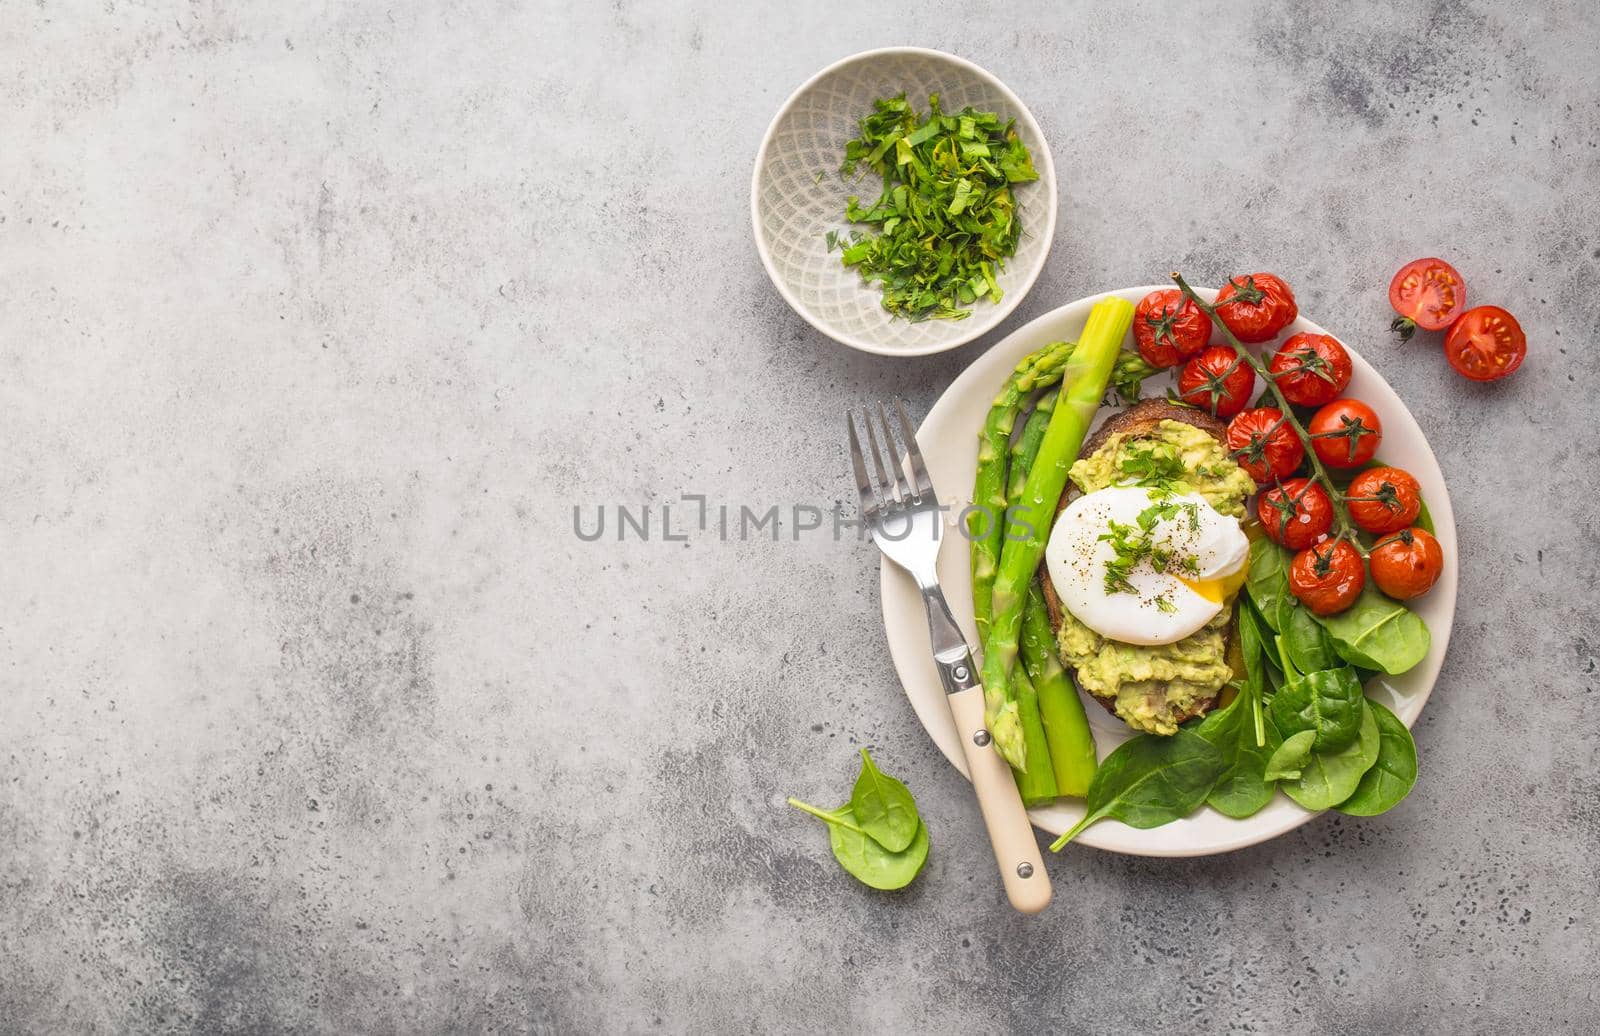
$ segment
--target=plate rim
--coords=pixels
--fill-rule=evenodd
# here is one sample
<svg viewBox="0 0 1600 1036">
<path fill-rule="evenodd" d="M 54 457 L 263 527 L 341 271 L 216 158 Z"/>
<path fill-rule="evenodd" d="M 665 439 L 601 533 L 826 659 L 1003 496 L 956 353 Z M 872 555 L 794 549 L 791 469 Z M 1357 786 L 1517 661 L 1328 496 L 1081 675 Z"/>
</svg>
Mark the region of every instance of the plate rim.
<svg viewBox="0 0 1600 1036">
<path fill-rule="evenodd" d="M 1446 555 L 1445 572 L 1434 589 L 1448 614 L 1448 622 L 1428 625 L 1433 642 L 1421 665 L 1428 667 L 1420 687 L 1407 693 L 1406 726 L 1412 728 L 1431 697 L 1444 663 L 1456 613 L 1459 552 L 1454 515 L 1443 470 L 1425 434 L 1398 393 L 1358 351 L 1336 335 L 1302 315 L 1273 341 L 1300 331 L 1333 335 L 1350 353 L 1358 376 L 1372 379 L 1393 400 L 1380 400 L 1387 422 L 1419 441 L 1438 478 L 1440 492 L 1427 494 L 1428 505 Z M 926 456 L 939 448 L 925 441 L 930 424 L 940 423 L 942 414 L 959 406 L 968 391 L 990 396 L 1017 361 L 1052 338 L 1046 327 L 1071 320 L 1080 309 L 1084 319 L 1094 303 L 1111 295 L 1136 300 L 1153 291 L 1172 287 L 1168 283 L 1104 291 L 1058 306 L 1023 325 L 975 358 L 946 388 L 917 428 L 919 447 Z M 966 778 L 965 760 L 955 736 L 941 737 L 935 730 L 939 713 L 948 713 L 912 691 L 934 671 L 925 659 L 926 644 L 907 644 L 906 624 L 920 631 L 925 625 L 918 594 L 913 608 L 906 608 L 905 587 L 917 594 L 909 578 L 884 557 L 880 557 L 880 608 L 896 674 L 920 724 L 947 760 Z M 1259 844 L 1294 830 L 1321 814 L 1300 808 L 1279 791 L 1274 800 L 1292 807 L 1267 826 L 1244 819 L 1238 837 L 1213 839 L 1201 845 L 1179 844 L 1139 845 L 1136 838 L 1149 834 L 1108 819 L 1089 827 L 1074 840 L 1078 844 L 1127 855 L 1155 857 L 1192 857 L 1218 855 Z M 951 609 L 970 636 L 972 609 L 967 599 L 951 600 Z M 1028 811 L 1035 827 L 1055 835 L 1065 828 L 1041 817 L 1042 809 Z M 954 493 L 944 488 L 942 500 L 966 502 L 970 489 Z M 1214 297 L 1216 289 L 1195 288 L 1204 299 Z M 948 539 L 964 545 L 964 538 L 954 534 Z M 934 676 L 938 700 L 945 697 Z M 982 389 L 992 372 L 994 384 Z"/>
<path fill-rule="evenodd" d="M 764 271 L 789 308 L 815 330 L 839 344 L 869 354 L 894 357 L 912 357 L 934 355 L 964 346 L 1000 327 L 1028 295 L 1042 273 L 1053 250 L 1059 207 L 1059 192 L 1052 152 L 1037 119 L 1017 94 L 998 77 L 971 60 L 934 48 L 911 46 L 889 46 L 859 51 L 834 61 L 812 75 L 790 93 L 766 127 L 756 154 L 750 182 L 750 212 L 752 236 Z M 1048 186 L 1043 250 L 1031 270 L 1025 272 L 1020 284 L 1002 299 L 992 320 L 946 342 L 911 348 L 890 348 L 845 332 L 837 332 L 821 325 L 793 293 L 779 275 L 761 231 L 760 204 L 761 172 L 779 124 L 803 94 L 826 77 L 855 62 L 895 55 L 919 55 L 948 61 L 987 81 L 1015 108 L 1015 117 L 1029 128 L 1040 143 L 1039 151 L 1043 157 L 1040 186 Z M 1039 156 L 1034 156 L 1036 169 L 1040 166 Z"/>
</svg>

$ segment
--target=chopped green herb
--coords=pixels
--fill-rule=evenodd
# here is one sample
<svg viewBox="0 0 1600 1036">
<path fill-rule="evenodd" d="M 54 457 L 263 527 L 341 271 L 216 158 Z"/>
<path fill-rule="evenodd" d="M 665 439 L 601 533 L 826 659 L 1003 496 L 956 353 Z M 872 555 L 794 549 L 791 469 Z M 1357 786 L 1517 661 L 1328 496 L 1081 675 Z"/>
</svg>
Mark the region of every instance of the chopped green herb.
<svg viewBox="0 0 1600 1036">
<path fill-rule="evenodd" d="M 1012 184 L 1034 181 L 1039 177 L 1011 121 L 969 108 L 949 116 L 941 111 L 937 93 L 929 96 L 929 113 L 918 114 L 902 95 L 876 101 L 873 112 L 860 121 L 860 137 L 847 142 L 841 174 L 850 177 L 863 163 L 884 178 L 881 196 L 868 206 L 855 195 L 847 199 L 846 216 L 851 222 L 875 225 L 878 233 L 856 233 L 840 261 L 858 269 L 863 279 L 881 288 L 884 308 L 908 320 L 963 319 L 970 314 L 965 307 L 984 297 L 998 303 L 1003 294 L 996 277 L 1014 251 L 1022 231 Z"/>
<path fill-rule="evenodd" d="M 1103 583 L 1105 592 L 1109 594 L 1137 592 L 1129 577 L 1140 562 L 1148 562 L 1153 570 L 1160 573 L 1176 570 L 1192 576 L 1199 574 L 1198 560 L 1192 556 L 1176 556 L 1168 546 L 1153 542 L 1153 534 L 1157 524 L 1183 514 L 1188 514 L 1191 530 L 1199 530 L 1198 506 L 1191 502 L 1182 503 L 1157 501 L 1141 511 L 1136 518 L 1136 526 L 1108 519 L 1108 532 L 1100 535 L 1097 539 L 1111 543 L 1115 556 L 1106 562 Z"/>
<path fill-rule="evenodd" d="M 1163 444 L 1130 447 L 1120 466 L 1121 472 L 1130 479 L 1131 484 L 1151 488 L 1156 496 L 1168 496 L 1176 492 L 1179 484 L 1185 479 L 1187 472 L 1185 465 L 1174 449 Z"/>
</svg>

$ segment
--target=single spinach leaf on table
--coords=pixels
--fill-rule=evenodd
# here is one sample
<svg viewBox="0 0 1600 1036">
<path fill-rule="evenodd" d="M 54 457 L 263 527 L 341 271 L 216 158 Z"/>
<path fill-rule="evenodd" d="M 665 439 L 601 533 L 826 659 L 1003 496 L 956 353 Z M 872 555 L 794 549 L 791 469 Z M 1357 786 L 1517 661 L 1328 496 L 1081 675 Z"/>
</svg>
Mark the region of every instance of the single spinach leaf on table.
<svg viewBox="0 0 1600 1036">
<path fill-rule="evenodd" d="M 849 803 L 831 811 L 823 810 L 791 798 L 787 803 L 824 821 L 828 826 L 831 848 L 836 859 L 845 870 L 868 886 L 883 890 L 899 889 L 910 883 L 925 865 L 929 849 L 929 841 L 926 826 L 919 821 L 911 842 L 901 852 L 890 852 L 862 829 Z"/>
<path fill-rule="evenodd" d="M 1302 769 L 1310 756 L 1315 738 L 1315 731 L 1305 730 L 1295 733 L 1284 739 L 1268 760 L 1264 772 L 1264 778 L 1274 780 L 1292 780 L 1300 778 Z"/>
<path fill-rule="evenodd" d="M 1274 783 L 1264 778 L 1267 761 L 1279 744 L 1276 729 L 1268 719 L 1263 724 L 1263 744 L 1258 745 L 1252 704 L 1255 692 L 1247 687 L 1226 707 L 1212 712 L 1195 728 L 1195 733 L 1216 746 L 1223 758 L 1223 767 L 1205 801 L 1220 813 L 1235 819 L 1247 818 L 1265 806 L 1273 797 Z"/>
<path fill-rule="evenodd" d="M 1088 789 L 1085 817 L 1051 845 L 1052 851 L 1058 851 L 1087 826 L 1107 816 L 1139 829 L 1153 828 L 1187 816 L 1203 805 L 1225 766 L 1221 751 L 1190 728 L 1181 728 L 1171 737 L 1142 734 L 1123 743 L 1101 763 Z"/>
<path fill-rule="evenodd" d="M 1307 729 L 1315 733 L 1315 749 L 1323 753 L 1340 749 L 1356 740 L 1362 723 L 1363 705 L 1362 689 L 1354 670 L 1348 666 L 1290 677 L 1268 707 L 1269 715 L 1283 738 Z"/>
<path fill-rule="evenodd" d="M 1373 816 L 1385 812 L 1404 799 L 1414 785 L 1417 775 L 1417 754 L 1413 738 L 1402 721 L 1383 705 L 1367 699 L 1375 718 L 1379 737 L 1378 759 L 1364 774 L 1352 795 L 1334 808 L 1353 816 Z"/>
<path fill-rule="evenodd" d="M 853 789 L 850 804 L 857 824 L 884 848 L 893 853 L 903 851 L 913 841 L 920 823 L 914 799 L 904 783 L 882 773 L 875 764 L 866 749 L 860 749 L 862 761 L 861 769 Z"/>
<path fill-rule="evenodd" d="M 1330 808 L 1348 799 L 1356 790 L 1363 776 L 1378 758 L 1380 743 L 1375 714 L 1362 697 L 1361 722 L 1358 739 L 1342 748 L 1331 752 L 1313 751 L 1303 767 L 1300 778 L 1281 784 L 1286 794 L 1305 809 L 1318 811 Z"/>
<path fill-rule="evenodd" d="M 1385 596 L 1369 585 L 1352 606 L 1343 612 L 1316 619 L 1330 634 L 1334 649 L 1341 658 L 1353 665 L 1394 675 L 1408 671 L 1426 656 L 1431 642 L 1430 633 L 1422 619 L 1403 605 Z"/>
</svg>

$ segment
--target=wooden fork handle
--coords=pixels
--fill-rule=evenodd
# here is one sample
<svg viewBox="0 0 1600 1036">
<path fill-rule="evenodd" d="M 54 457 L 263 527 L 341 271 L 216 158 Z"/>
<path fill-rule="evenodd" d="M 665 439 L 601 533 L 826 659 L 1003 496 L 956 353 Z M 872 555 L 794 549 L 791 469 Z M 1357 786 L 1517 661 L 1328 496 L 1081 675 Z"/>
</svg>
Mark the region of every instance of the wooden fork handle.
<svg viewBox="0 0 1600 1036">
<path fill-rule="evenodd" d="M 1009 765 L 998 755 L 984 721 L 984 703 L 982 686 L 972 686 L 947 696 L 968 765 L 968 769 L 1009 900 L 1015 909 L 1029 915 L 1045 909 L 1052 897 L 1052 887 L 1042 859 L 1041 852 Z M 1048 760 L 1039 760 L 1038 765 L 1049 765 Z"/>
</svg>

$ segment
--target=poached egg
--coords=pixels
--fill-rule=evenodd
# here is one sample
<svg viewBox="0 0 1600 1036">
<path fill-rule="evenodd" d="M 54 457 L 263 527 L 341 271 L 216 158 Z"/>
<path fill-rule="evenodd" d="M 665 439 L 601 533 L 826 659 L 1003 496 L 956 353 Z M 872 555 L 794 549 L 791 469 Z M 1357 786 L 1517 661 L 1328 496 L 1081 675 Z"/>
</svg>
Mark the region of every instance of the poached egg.
<svg viewBox="0 0 1600 1036">
<path fill-rule="evenodd" d="M 1045 552 L 1047 571 L 1063 604 L 1077 619 L 1104 637 L 1131 645 L 1171 644 L 1200 630 L 1221 611 L 1247 578 L 1250 544 L 1237 519 L 1221 514 L 1198 494 L 1162 494 L 1145 487 L 1105 488 L 1076 498 L 1059 516 Z"/>
</svg>

